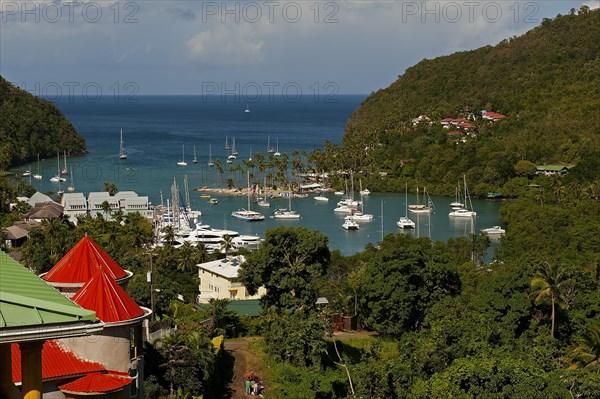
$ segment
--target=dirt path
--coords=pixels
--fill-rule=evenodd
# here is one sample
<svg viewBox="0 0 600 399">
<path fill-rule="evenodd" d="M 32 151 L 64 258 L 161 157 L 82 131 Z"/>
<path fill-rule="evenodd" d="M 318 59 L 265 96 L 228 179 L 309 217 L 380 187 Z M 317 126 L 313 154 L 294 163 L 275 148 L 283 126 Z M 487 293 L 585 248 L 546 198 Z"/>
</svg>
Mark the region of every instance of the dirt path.
<svg viewBox="0 0 600 399">
<path fill-rule="evenodd" d="M 231 341 L 226 340 L 224 344 L 225 350 L 229 352 L 234 358 L 233 374 L 232 379 L 229 385 L 229 392 L 231 392 L 230 399 L 239 399 L 256 398 L 256 396 L 246 396 L 244 386 L 245 376 L 251 371 L 260 378 L 263 379 L 264 375 L 261 363 L 257 355 L 248 348 L 249 340 L 245 338 Z"/>
</svg>

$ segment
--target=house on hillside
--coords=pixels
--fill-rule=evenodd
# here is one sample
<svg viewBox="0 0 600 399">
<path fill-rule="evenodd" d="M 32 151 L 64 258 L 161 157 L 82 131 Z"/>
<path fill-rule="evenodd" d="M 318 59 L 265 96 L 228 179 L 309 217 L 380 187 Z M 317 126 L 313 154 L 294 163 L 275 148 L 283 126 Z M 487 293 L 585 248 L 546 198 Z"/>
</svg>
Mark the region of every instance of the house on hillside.
<svg viewBox="0 0 600 399">
<path fill-rule="evenodd" d="M 569 170 L 575 166 L 571 164 L 566 164 L 564 165 L 543 165 L 537 166 L 536 174 L 541 174 L 547 176 L 555 176 L 553 175 L 563 176 L 567 174 Z"/>
<path fill-rule="evenodd" d="M 507 117 L 505 115 L 493 112 L 489 112 L 485 110 L 483 110 L 482 113 L 482 118 L 486 120 L 489 120 L 495 122 L 503 119 Z"/>
<path fill-rule="evenodd" d="M 241 265 L 245 260 L 245 256 L 239 255 L 197 265 L 200 282 L 198 300 L 199 303 L 207 303 L 212 299 L 230 299 L 235 300 L 258 299 L 266 293 L 266 289 L 262 286 L 255 295 L 249 295 L 244 285 L 238 281 L 238 273 Z"/>
</svg>

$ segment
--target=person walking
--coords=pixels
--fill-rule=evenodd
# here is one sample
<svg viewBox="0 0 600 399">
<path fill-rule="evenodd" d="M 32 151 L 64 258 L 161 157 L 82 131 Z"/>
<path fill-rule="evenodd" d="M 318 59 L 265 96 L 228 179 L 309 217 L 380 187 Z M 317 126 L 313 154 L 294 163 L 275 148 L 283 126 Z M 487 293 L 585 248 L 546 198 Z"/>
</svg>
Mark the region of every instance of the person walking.
<svg viewBox="0 0 600 399">
<path fill-rule="evenodd" d="M 245 389 L 246 395 L 250 395 L 251 394 L 252 384 L 250 379 L 246 379 L 245 382 Z"/>
</svg>

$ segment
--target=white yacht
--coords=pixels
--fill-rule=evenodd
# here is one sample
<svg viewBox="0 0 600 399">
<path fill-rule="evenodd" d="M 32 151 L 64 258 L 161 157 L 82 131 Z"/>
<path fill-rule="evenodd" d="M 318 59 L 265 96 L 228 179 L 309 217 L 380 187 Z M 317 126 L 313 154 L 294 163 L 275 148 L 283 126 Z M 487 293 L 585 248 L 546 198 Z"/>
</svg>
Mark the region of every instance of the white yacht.
<svg viewBox="0 0 600 399">
<path fill-rule="evenodd" d="M 321 194 L 314 197 L 314 200 L 318 202 L 328 202 L 329 200 L 329 198 L 322 195 L 322 192 Z"/>
<path fill-rule="evenodd" d="M 265 216 L 258 212 L 250 210 L 250 201 L 252 189 L 251 191 L 249 172 L 247 172 L 248 185 L 247 189 L 248 193 L 248 200 L 247 209 L 241 209 L 237 211 L 232 212 L 231 216 L 237 219 L 248 222 L 261 221 L 265 219 Z"/>
<path fill-rule="evenodd" d="M 333 212 L 336 213 L 342 213 L 351 214 L 356 211 L 357 211 L 357 209 L 346 205 L 340 205 L 334 209 Z"/>
<path fill-rule="evenodd" d="M 232 242 L 235 248 L 257 249 L 261 243 L 261 239 L 259 236 L 249 235 L 242 235 L 237 231 L 221 229 L 216 229 L 212 228 L 208 225 L 199 225 L 189 233 L 188 237 L 184 238 L 183 241 L 187 241 L 193 244 L 197 244 L 201 243 L 205 245 L 207 249 L 214 251 L 215 250 L 220 250 L 223 239 L 225 235 L 233 238 Z"/>
<path fill-rule="evenodd" d="M 301 217 L 299 213 L 291 209 L 291 202 L 292 194 L 291 189 L 288 193 L 288 202 L 289 204 L 287 209 L 285 208 L 280 208 L 273 212 L 273 218 L 278 219 L 297 220 Z"/>
</svg>

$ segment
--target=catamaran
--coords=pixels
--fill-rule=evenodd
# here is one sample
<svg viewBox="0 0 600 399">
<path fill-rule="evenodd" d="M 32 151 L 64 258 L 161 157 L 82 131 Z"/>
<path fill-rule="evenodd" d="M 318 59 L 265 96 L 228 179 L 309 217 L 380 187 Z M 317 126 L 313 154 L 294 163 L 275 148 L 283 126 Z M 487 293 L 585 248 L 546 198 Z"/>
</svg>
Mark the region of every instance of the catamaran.
<svg viewBox="0 0 600 399">
<path fill-rule="evenodd" d="M 119 158 L 120 160 L 124 160 L 127 159 L 127 156 L 124 149 L 124 145 L 122 128 L 121 127 L 120 134 L 120 145 Z"/>
<path fill-rule="evenodd" d="M 408 216 L 408 209 L 407 188 L 407 183 L 405 186 L 405 206 L 406 204 L 405 212 L 405 216 L 401 216 L 397 222 L 397 226 L 404 229 L 407 228 L 415 228 L 415 222 L 411 220 Z"/>
<path fill-rule="evenodd" d="M 341 227 L 347 230 L 359 230 L 360 227 L 358 223 L 354 221 L 348 216 L 346 218 L 345 216 L 344 222 Z"/>
<path fill-rule="evenodd" d="M 178 162 L 177 163 L 178 166 L 187 166 L 187 162 L 185 162 L 185 156 L 184 145 L 182 145 L 182 157 L 180 161 Z"/>
</svg>

